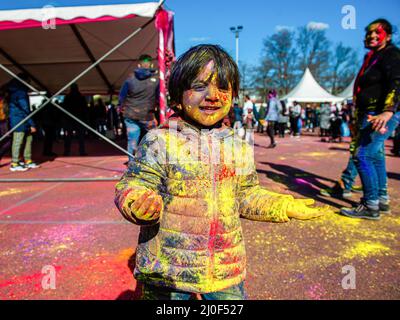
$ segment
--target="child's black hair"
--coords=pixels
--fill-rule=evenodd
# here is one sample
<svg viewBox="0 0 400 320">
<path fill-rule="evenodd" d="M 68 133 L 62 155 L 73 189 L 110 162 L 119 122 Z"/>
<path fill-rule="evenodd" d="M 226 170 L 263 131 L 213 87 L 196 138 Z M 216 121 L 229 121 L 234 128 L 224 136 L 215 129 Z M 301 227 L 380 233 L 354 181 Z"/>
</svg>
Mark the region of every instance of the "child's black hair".
<svg viewBox="0 0 400 320">
<path fill-rule="evenodd" d="M 205 66 L 212 60 L 214 61 L 215 67 L 217 74 L 217 80 L 218 86 L 222 89 L 228 89 L 230 84 L 233 93 L 233 97 L 237 97 L 239 92 L 240 78 L 238 68 L 236 64 L 228 53 L 218 45 L 201 44 L 193 47 L 183 54 L 179 58 L 174 65 L 169 80 L 169 84 L 168 88 L 172 107 L 182 103 L 183 92 L 190 89 L 193 82 Z"/>
</svg>

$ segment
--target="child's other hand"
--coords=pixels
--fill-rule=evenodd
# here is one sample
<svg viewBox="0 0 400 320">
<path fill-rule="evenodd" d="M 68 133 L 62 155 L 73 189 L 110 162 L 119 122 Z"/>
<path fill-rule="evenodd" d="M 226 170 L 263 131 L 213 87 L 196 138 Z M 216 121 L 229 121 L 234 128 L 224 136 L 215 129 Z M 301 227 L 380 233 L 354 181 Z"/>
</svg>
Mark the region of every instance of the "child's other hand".
<svg viewBox="0 0 400 320">
<path fill-rule="evenodd" d="M 311 219 L 319 217 L 323 215 L 323 210 L 320 209 L 322 208 L 308 207 L 316 202 L 312 199 L 295 199 L 295 200 L 291 202 L 288 206 L 287 211 L 286 213 L 288 217 L 303 220 Z"/>
<path fill-rule="evenodd" d="M 159 218 L 162 211 L 163 202 L 161 196 L 152 190 L 148 190 L 140 194 L 134 201 L 130 207 L 132 214 L 138 219 L 147 221 L 156 220 Z"/>
</svg>

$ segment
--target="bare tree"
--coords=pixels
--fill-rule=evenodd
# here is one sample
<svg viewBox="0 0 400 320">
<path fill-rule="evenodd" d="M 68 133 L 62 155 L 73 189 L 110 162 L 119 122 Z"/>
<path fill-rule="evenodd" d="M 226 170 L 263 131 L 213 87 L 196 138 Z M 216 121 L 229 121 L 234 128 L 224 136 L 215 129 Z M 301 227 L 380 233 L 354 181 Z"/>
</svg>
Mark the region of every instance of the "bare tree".
<svg viewBox="0 0 400 320">
<path fill-rule="evenodd" d="M 297 56 L 297 52 L 295 46 L 295 32 L 286 29 L 282 29 L 265 39 L 262 54 L 262 59 L 260 67 L 257 70 L 259 74 L 256 78 L 258 81 L 258 85 L 266 90 L 273 87 L 280 89 L 286 94 L 293 86 L 296 80 L 296 75 L 294 75 Z"/>
<path fill-rule="evenodd" d="M 300 57 L 298 67 L 300 72 L 304 72 L 307 66 L 318 82 L 323 85 L 327 82 L 327 75 L 329 67 L 330 51 L 331 44 L 327 38 L 325 30 L 309 28 L 308 26 L 298 27 L 297 45 Z"/>
<path fill-rule="evenodd" d="M 357 55 L 356 51 L 350 47 L 345 47 L 341 42 L 336 45 L 331 61 L 331 65 L 329 78 L 330 88 L 332 93 L 336 94 L 344 90 L 350 83 L 354 78 L 357 71 L 358 66 L 358 62 Z"/>
</svg>

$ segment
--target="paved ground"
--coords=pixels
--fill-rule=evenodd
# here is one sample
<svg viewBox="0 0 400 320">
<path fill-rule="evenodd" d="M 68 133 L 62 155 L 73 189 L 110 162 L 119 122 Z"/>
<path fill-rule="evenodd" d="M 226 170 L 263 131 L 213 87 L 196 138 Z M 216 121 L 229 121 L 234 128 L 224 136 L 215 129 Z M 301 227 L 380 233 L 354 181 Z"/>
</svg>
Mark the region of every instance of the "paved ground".
<svg viewBox="0 0 400 320">
<path fill-rule="evenodd" d="M 0 299 L 137 299 L 140 289 L 131 275 L 138 232 L 138 227 L 125 222 L 118 213 L 113 203 L 114 181 L 100 182 L 66 182 L 0 183 Z M 249 299 L 400 299 L 399 251 L 400 211 L 400 158 L 388 157 L 389 192 L 392 196 L 392 214 L 384 216 L 379 222 L 349 219 L 335 214 L 329 214 L 317 220 L 303 222 L 294 220 L 284 224 L 265 223 L 242 220 L 245 235 L 248 257 L 248 279 L 246 286 Z M 257 135 L 255 152 L 260 180 L 262 184 L 272 190 L 290 193 L 298 197 L 314 197 L 320 205 L 330 204 L 336 209 L 352 203 L 329 199 L 318 195 L 319 188 L 331 185 L 345 166 L 348 155 L 348 143 L 334 144 L 320 142 L 316 136 L 306 136 L 299 139 L 287 138 L 278 140 L 278 147 L 272 150 L 264 147 L 269 143 L 267 137 Z M 118 177 L 123 173 L 125 157 L 95 139 L 88 149 L 89 157 L 61 157 L 42 163 L 42 168 L 24 173 L 11 173 L 8 169 L 9 159 L 3 159 L 0 165 L 0 179 L 19 178 Z M 356 288 L 347 290 L 342 289 L 343 270 L 345 266 L 355 267 Z M 42 282 L 47 272 L 46 266 L 55 266 L 56 276 L 55 289 L 43 289 Z M 102 154 L 97 154 L 95 150 L 102 150 Z"/>
</svg>

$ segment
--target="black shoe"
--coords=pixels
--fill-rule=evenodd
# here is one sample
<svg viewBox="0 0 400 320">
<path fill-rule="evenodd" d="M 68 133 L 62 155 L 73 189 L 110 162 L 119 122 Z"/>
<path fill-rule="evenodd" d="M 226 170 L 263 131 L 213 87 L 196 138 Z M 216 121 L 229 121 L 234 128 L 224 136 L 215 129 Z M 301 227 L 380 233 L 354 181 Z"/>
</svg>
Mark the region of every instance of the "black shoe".
<svg viewBox="0 0 400 320">
<path fill-rule="evenodd" d="M 266 148 L 275 148 L 277 144 L 275 143 L 273 143 L 271 144 Z"/>
<path fill-rule="evenodd" d="M 352 194 L 350 190 L 347 190 L 342 187 L 341 183 L 337 181 L 333 187 L 328 189 L 322 189 L 320 190 L 320 194 L 324 196 L 338 198 L 351 198 L 352 196 Z"/>
<path fill-rule="evenodd" d="M 389 203 L 379 203 L 379 212 L 383 214 L 387 214 L 391 213 L 390 207 Z"/>
<path fill-rule="evenodd" d="M 380 215 L 379 210 L 375 210 L 367 207 L 365 204 L 361 203 L 358 207 L 354 208 L 341 208 L 340 213 L 341 214 L 348 217 L 353 218 L 359 218 L 373 220 L 378 220 L 380 219 Z"/>
</svg>

